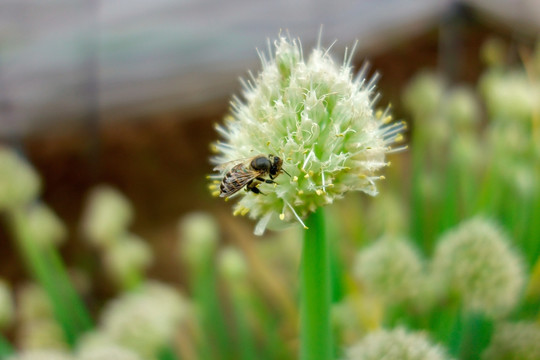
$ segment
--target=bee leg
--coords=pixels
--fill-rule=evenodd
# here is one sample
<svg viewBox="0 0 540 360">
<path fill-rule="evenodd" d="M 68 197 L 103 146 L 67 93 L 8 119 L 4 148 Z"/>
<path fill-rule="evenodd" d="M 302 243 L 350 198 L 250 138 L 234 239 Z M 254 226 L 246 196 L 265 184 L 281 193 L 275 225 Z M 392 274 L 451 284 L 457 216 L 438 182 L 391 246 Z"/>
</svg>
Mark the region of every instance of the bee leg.
<svg viewBox="0 0 540 360">
<path fill-rule="evenodd" d="M 258 194 L 267 195 L 263 193 L 257 188 L 258 183 L 253 182 L 253 180 L 246 185 L 246 191 L 251 191 L 256 194 Z"/>
<path fill-rule="evenodd" d="M 261 177 L 260 177 L 255 178 L 260 181 L 265 183 L 272 184 L 276 183 L 276 182 L 270 179 L 265 179 Z"/>
</svg>

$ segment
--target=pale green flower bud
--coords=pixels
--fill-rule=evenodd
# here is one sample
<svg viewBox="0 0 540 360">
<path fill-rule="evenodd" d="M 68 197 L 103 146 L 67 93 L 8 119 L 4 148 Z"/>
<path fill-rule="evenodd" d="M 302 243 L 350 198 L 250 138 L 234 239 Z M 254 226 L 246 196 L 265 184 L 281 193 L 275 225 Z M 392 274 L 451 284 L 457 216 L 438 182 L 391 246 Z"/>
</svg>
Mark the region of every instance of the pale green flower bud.
<svg viewBox="0 0 540 360">
<path fill-rule="evenodd" d="M 24 351 L 18 354 L 12 356 L 7 359 L 9 360 L 75 360 L 75 358 L 65 352 L 56 350 L 32 350 L 28 351 Z"/>
<path fill-rule="evenodd" d="M 14 303 L 13 299 L 12 294 L 8 285 L 4 280 L 0 279 L 0 330 L 8 327 L 12 323 L 15 314 Z"/>
<path fill-rule="evenodd" d="M 83 218 L 83 231 L 88 240 L 97 246 L 102 247 L 106 247 L 113 243 L 120 238 L 132 221 L 133 215 L 132 207 L 129 201 L 118 191 L 108 186 L 99 186 L 90 193 Z"/>
<path fill-rule="evenodd" d="M 102 331 L 115 343 L 133 350 L 143 358 L 154 358 L 161 349 L 172 341 L 175 331 L 188 312 L 188 303 L 176 290 L 165 285 L 153 282 L 145 285 L 138 292 L 126 293 L 108 304 L 102 313 L 101 320 Z"/>
<path fill-rule="evenodd" d="M 525 281 L 524 268 L 522 260 L 510 245 L 510 241 L 495 224 L 490 221 L 480 218 L 474 218 L 463 223 L 456 228 L 444 234 L 437 244 L 433 259 L 433 272 L 442 291 L 459 296 L 465 309 L 495 317 L 503 316 L 515 308 L 521 297 Z"/>
<path fill-rule="evenodd" d="M 0 210 L 4 210 L 24 205 L 29 203 L 37 197 L 41 187 L 41 183 L 38 175 L 31 165 L 21 158 L 15 153 L 7 148 L 0 146 Z"/>
<path fill-rule="evenodd" d="M 27 224 L 30 236 L 31 236 L 33 241 L 42 245 L 59 245 L 65 238 L 67 234 L 67 231 L 64 225 L 58 216 L 47 206 L 41 203 L 34 204 L 27 211 Z"/>
<path fill-rule="evenodd" d="M 333 61 L 328 52 L 318 48 L 305 60 L 297 41 L 280 38 L 275 44 L 275 55 L 263 60 L 263 69 L 258 76 L 244 84 L 244 101 L 233 99 L 233 113 L 217 129 L 223 140 L 213 145 L 217 155 L 212 159 L 221 173 L 212 177 L 215 182 L 211 186 L 216 196 L 220 194 L 219 184 L 226 176 L 228 184 L 220 196 L 227 197 L 238 189 L 234 196 L 238 198 L 234 214 L 247 215 L 259 221 L 255 229 L 255 234 L 262 234 L 266 227 L 278 228 L 297 220 L 303 225 L 302 219 L 319 207 L 329 204 L 349 191 L 361 191 L 371 195 L 377 195 L 376 183 L 380 178 L 379 171 L 388 164 L 385 158 L 394 143 L 402 139 L 403 123 L 392 123 L 391 117 L 385 112 L 375 112 L 373 106 L 376 99 L 373 80 L 366 82 L 363 71 L 353 79 L 349 57 L 340 65 Z M 283 162 L 281 166 L 282 173 L 276 170 L 276 184 L 261 183 L 254 188 L 267 196 L 260 196 L 251 191 L 241 191 L 248 183 L 234 180 L 253 171 L 249 159 L 261 155 L 268 158 L 274 164 L 280 162 L 272 156 L 278 156 Z M 268 171 L 261 176 L 269 180 Z M 239 163 L 243 168 L 232 168 Z"/>
<path fill-rule="evenodd" d="M 63 350 L 68 348 L 68 346 L 64 336 L 64 332 L 60 326 L 53 318 L 49 319 L 38 319 L 28 322 L 20 324 L 17 330 L 17 341 L 20 347 L 26 350 L 51 349 Z"/>
<path fill-rule="evenodd" d="M 18 321 L 17 334 L 17 341 L 21 348 L 26 349 L 65 349 L 67 346 L 63 331 L 55 319 L 52 306 L 48 297 L 44 290 L 38 284 L 30 283 L 19 289 L 17 295 L 17 317 Z"/>
<path fill-rule="evenodd" d="M 446 97 L 444 107 L 444 113 L 447 119 L 459 130 L 465 132 L 471 132 L 476 124 L 478 124 L 480 119 L 480 106 L 472 89 L 465 87 L 456 87 L 450 91 Z"/>
<path fill-rule="evenodd" d="M 540 359 L 540 326 L 538 323 L 526 322 L 519 322 L 517 323 L 507 323 L 497 325 L 495 332 L 491 339 L 490 345 L 482 354 L 482 360 L 536 360 Z"/>
<path fill-rule="evenodd" d="M 219 231 L 217 222 L 210 214 L 202 213 L 194 213 L 186 216 L 181 219 L 178 226 L 179 238 L 179 244 L 180 258 L 190 264 L 199 264 L 209 260 L 209 256 L 214 252 L 219 241 Z"/>
<path fill-rule="evenodd" d="M 41 287 L 34 283 L 30 283 L 17 290 L 17 310 L 19 319 L 24 322 L 32 322 L 36 320 L 53 319 L 54 317 L 52 306 L 46 293 Z"/>
<path fill-rule="evenodd" d="M 445 92 L 445 85 L 442 79 L 434 73 L 426 72 L 422 72 L 414 77 L 403 93 L 403 102 L 405 106 L 414 116 L 416 120 L 424 122 L 430 120 L 438 111 L 443 100 L 443 96 Z"/>
<path fill-rule="evenodd" d="M 106 250 L 104 257 L 105 268 L 109 276 L 121 284 L 128 284 L 134 274 L 140 274 L 146 270 L 151 264 L 153 259 L 153 255 L 149 245 L 142 239 L 136 235 L 132 234 L 125 234 L 118 240 L 110 245 Z"/>
<path fill-rule="evenodd" d="M 355 345 L 346 350 L 346 360 L 401 360 L 405 359 L 410 360 L 442 360 L 449 359 L 444 350 L 441 346 L 432 344 L 424 333 L 410 332 L 402 328 L 398 328 L 393 330 L 380 330 L 369 334 Z"/>
<path fill-rule="evenodd" d="M 225 247 L 220 251 L 218 260 L 218 264 L 220 272 L 228 281 L 234 282 L 241 281 L 245 280 L 248 271 L 246 262 L 244 257 L 242 253 L 236 249 L 231 247 Z"/>
<path fill-rule="evenodd" d="M 452 141 L 452 148 L 451 148 L 453 160 L 454 162 L 472 174 L 476 173 L 477 174 L 486 166 L 485 157 L 485 152 L 482 144 L 474 134 L 465 133 L 460 135 Z"/>
<path fill-rule="evenodd" d="M 482 77 L 480 84 L 480 88 L 485 100 L 486 106 L 490 115 L 497 120 L 511 122 L 517 120 L 526 123 L 531 121 L 532 116 L 540 110 L 540 85 L 530 81 L 527 75 L 524 71 L 516 70 L 506 72 L 489 72 Z"/>
<path fill-rule="evenodd" d="M 360 251 L 356 258 L 354 266 L 354 274 L 366 287 L 370 291 L 381 297 L 387 303 L 398 303 L 411 300 L 418 299 L 419 293 L 424 285 L 423 264 L 419 255 L 407 240 L 398 238 L 387 237 L 379 240 L 368 247 Z"/>
<path fill-rule="evenodd" d="M 386 191 L 377 198 L 377 200 L 372 202 L 371 207 L 367 213 L 369 227 L 369 231 L 377 235 L 384 233 L 391 235 L 396 235 L 406 233 L 408 225 L 408 213 L 402 200 L 398 197 L 396 193 L 391 191 Z"/>
<path fill-rule="evenodd" d="M 489 66 L 500 66 L 504 64 L 506 59 L 507 53 L 507 47 L 503 40 L 498 38 L 491 38 L 487 40 L 482 44 L 480 55 L 483 61 Z"/>
</svg>

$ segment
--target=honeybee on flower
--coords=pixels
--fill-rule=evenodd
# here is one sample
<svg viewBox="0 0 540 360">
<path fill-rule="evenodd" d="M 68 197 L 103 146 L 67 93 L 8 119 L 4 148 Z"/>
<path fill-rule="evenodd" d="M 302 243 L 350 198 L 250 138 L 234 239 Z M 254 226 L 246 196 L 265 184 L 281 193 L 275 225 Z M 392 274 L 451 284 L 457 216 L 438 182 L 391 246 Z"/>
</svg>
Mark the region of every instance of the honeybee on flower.
<svg viewBox="0 0 540 360">
<path fill-rule="evenodd" d="M 215 196 L 229 197 L 245 186 L 248 191 L 237 194 L 234 213 L 259 219 L 254 233 L 262 234 L 266 227 L 274 227 L 296 220 L 305 227 L 302 219 L 319 207 L 329 204 L 349 191 L 360 191 L 373 195 L 377 194 L 376 182 L 383 177 L 377 172 L 388 164 L 384 156 L 405 147 L 391 148 L 394 143 L 401 141 L 404 122 L 394 122 L 388 111 L 375 111 L 374 106 L 379 97 L 375 92 L 376 77 L 369 81 L 365 79 L 367 67 L 363 68 L 355 78 L 352 72 L 352 52 L 346 52 L 344 61 L 340 66 L 319 45 L 306 60 L 297 40 L 281 37 L 274 44 L 274 54 L 260 54 L 263 67 L 259 74 L 243 82 L 243 100 L 234 97 L 231 104 L 232 114 L 216 129 L 223 139 L 212 145 L 216 154 L 212 159 L 218 173 L 209 177 L 214 181 L 209 186 Z M 264 188 L 263 183 L 274 182 L 275 175 L 265 170 L 261 176 L 254 176 L 257 171 L 252 165 L 244 163 L 235 169 L 222 166 L 238 159 L 258 159 L 266 164 L 266 154 L 272 154 L 286 165 L 286 172 L 290 175 L 263 196 L 257 196 L 258 186 Z"/>
</svg>

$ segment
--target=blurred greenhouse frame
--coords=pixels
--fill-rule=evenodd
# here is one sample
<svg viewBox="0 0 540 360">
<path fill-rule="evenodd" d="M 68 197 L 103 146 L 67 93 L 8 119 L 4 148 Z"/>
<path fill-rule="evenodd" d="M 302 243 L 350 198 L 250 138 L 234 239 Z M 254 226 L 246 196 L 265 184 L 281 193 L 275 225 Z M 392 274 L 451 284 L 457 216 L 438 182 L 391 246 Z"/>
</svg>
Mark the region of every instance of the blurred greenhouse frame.
<svg viewBox="0 0 540 360">
<path fill-rule="evenodd" d="M 218 137 L 213 127 L 228 114 L 230 97 L 241 92 L 240 77 L 258 76 L 261 52 L 273 52 L 273 40 L 282 35 L 300 39 L 305 57 L 318 42 L 341 64 L 345 50 L 357 42 L 352 63 L 356 72 L 367 58 L 373 73 L 379 73 L 380 106 L 390 103 L 394 118 L 405 120 L 407 151 L 387 156 L 392 165 L 384 171 L 379 196 L 351 193 L 327 208 L 325 220 L 331 280 L 331 322 L 333 359 L 353 360 L 368 359 L 540 359 L 540 55 L 540 2 L 491 0 L 433 1 L 428 0 L 261 2 L 83 0 L 73 1 L 0 0 L 0 339 L 0 360 L 52 360 L 297 359 L 303 341 L 299 334 L 299 275 L 303 230 L 299 225 L 254 237 L 255 222 L 231 211 L 235 202 L 212 198 L 208 189 L 210 146 Z"/>
</svg>

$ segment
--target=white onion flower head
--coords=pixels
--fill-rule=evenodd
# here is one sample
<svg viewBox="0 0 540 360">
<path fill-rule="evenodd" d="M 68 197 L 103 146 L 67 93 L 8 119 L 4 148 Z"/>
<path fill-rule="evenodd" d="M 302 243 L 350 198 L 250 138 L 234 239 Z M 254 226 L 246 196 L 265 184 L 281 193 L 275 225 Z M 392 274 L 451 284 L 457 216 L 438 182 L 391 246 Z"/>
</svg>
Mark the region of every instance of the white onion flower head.
<svg viewBox="0 0 540 360">
<path fill-rule="evenodd" d="M 154 358 L 159 350 L 171 341 L 177 328 L 188 313 L 188 305 L 186 300 L 174 289 L 156 282 L 151 282 L 142 287 L 139 291 L 125 294 L 109 303 L 103 312 L 101 318 L 101 329 L 113 342 L 137 352 L 143 358 Z"/>
<path fill-rule="evenodd" d="M 448 91 L 447 98 L 444 104 L 444 113 L 447 119 L 461 132 L 471 132 L 474 128 L 475 125 L 479 123 L 481 111 L 479 103 L 472 88 L 461 86 Z"/>
<path fill-rule="evenodd" d="M 17 329 L 17 342 L 20 347 L 26 350 L 31 350 L 52 349 L 63 350 L 69 348 L 62 329 L 55 319 L 38 319 L 30 322 L 20 324 Z"/>
<path fill-rule="evenodd" d="M 221 274 L 228 280 L 233 282 L 245 280 L 245 279 L 248 274 L 248 267 L 245 259 L 243 255 L 240 251 L 235 248 L 229 246 L 222 249 L 219 254 L 218 261 L 218 266 Z"/>
<path fill-rule="evenodd" d="M 39 244 L 44 246 L 49 245 L 55 246 L 60 244 L 65 238 L 67 234 L 67 231 L 63 223 L 55 212 L 50 208 L 44 204 L 40 203 L 35 203 L 27 211 L 27 222 L 28 230 L 32 236 L 32 240 Z"/>
<path fill-rule="evenodd" d="M 111 187 L 102 185 L 93 189 L 89 196 L 83 219 L 83 231 L 88 240 L 95 245 L 101 247 L 106 247 L 115 242 L 126 230 L 133 218 L 133 210 L 131 204 L 127 198 L 117 190 Z"/>
<path fill-rule="evenodd" d="M 346 55 L 342 64 L 335 63 L 330 54 L 319 46 L 305 59 L 298 41 L 282 37 L 274 43 L 276 51 L 268 56 L 261 55 L 263 68 L 260 73 L 249 81 L 244 82 L 243 101 L 237 98 L 232 100 L 232 114 L 217 129 L 223 140 L 216 143 L 213 148 L 217 154 L 212 160 L 217 165 L 261 155 L 273 154 L 283 160 L 282 168 L 291 176 L 282 175 L 276 180 L 278 184 L 261 184 L 259 188 L 266 196 L 240 191 L 235 196 L 239 199 L 235 206 L 235 214 L 247 215 L 259 221 L 254 233 L 261 234 L 267 226 L 282 227 L 281 222 L 300 221 L 321 206 L 329 204 L 349 191 L 361 191 L 371 195 L 377 195 L 376 182 L 382 178 L 377 172 L 387 165 L 386 154 L 392 151 L 391 145 L 402 139 L 403 123 L 394 123 L 389 113 L 373 110 L 378 95 L 374 92 L 376 81 L 365 81 L 365 70 L 353 77 L 350 57 Z M 210 187 L 219 196 L 219 182 L 229 169 L 225 167 L 220 174 L 213 176 L 214 182 Z"/>
<path fill-rule="evenodd" d="M 41 286 L 40 286 L 35 283 L 29 283 L 18 289 L 17 294 L 17 315 L 20 321 L 25 322 L 32 322 L 38 320 L 44 320 L 42 319 L 50 320 L 54 319 L 53 309 L 49 298 Z"/>
<path fill-rule="evenodd" d="M 104 255 L 104 263 L 108 274 L 114 279 L 121 284 L 128 284 L 133 274 L 137 274 L 146 270 L 151 264 L 153 259 L 153 255 L 150 247 L 146 241 L 136 235 L 128 233 L 124 235 L 117 241 L 108 248 Z"/>
<path fill-rule="evenodd" d="M 214 252 L 219 242 L 219 228 L 216 219 L 210 214 L 202 212 L 195 212 L 182 217 L 178 224 L 178 242 L 179 257 L 191 265 L 198 265 L 207 262 Z"/>
<path fill-rule="evenodd" d="M 433 274 L 443 292 L 449 291 L 451 295 L 456 295 L 460 298 L 465 309 L 485 314 L 497 318 L 505 315 L 515 308 L 521 298 L 525 281 L 524 266 L 521 258 L 510 245 L 510 241 L 497 225 L 490 221 L 482 218 L 474 218 L 463 223 L 456 228 L 444 234 L 438 243 L 434 254 L 432 266 Z"/>
<path fill-rule="evenodd" d="M 488 112 L 494 119 L 505 122 L 520 121 L 525 124 L 529 122 L 532 118 L 540 109 L 540 84 L 530 81 L 526 72 L 518 70 L 508 71 L 509 72 L 490 71 L 485 74 L 481 80 L 480 85 L 480 89 L 485 101 Z"/>
<path fill-rule="evenodd" d="M 5 147 L 0 146 L 0 210 L 5 210 L 28 204 L 37 197 L 41 188 L 41 182 L 39 176 L 33 167 L 16 153 Z"/>
<path fill-rule="evenodd" d="M 405 359 L 410 360 L 442 360 L 449 359 L 444 350 L 441 346 L 431 343 L 424 333 L 415 332 L 411 332 L 401 328 L 390 330 L 379 330 L 369 334 L 359 342 L 346 350 L 345 360 L 401 360 Z"/>
<path fill-rule="evenodd" d="M 408 241 L 404 239 L 391 237 L 387 237 L 379 240 L 373 244 L 359 252 L 356 258 L 354 266 L 354 273 L 357 279 L 361 281 L 369 291 L 381 297 L 387 303 L 397 303 L 417 299 L 425 283 L 422 260 L 418 254 Z"/>
<path fill-rule="evenodd" d="M 505 323 L 497 325 L 494 334 L 488 347 L 482 354 L 482 360 L 535 360 L 540 359 L 540 325 L 537 323 L 523 321 L 516 323 Z"/>
</svg>

